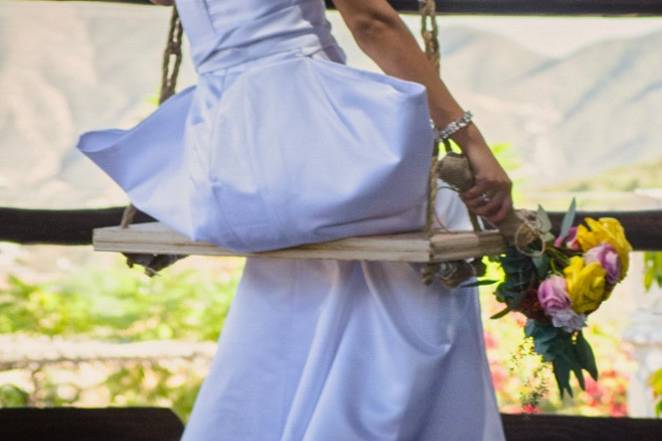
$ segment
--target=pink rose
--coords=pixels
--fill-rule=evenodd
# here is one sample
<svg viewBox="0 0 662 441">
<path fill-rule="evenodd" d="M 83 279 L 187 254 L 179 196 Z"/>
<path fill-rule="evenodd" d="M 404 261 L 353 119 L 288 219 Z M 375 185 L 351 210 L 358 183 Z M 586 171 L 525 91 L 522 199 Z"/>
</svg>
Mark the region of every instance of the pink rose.
<svg viewBox="0 0 662 441">
<path fill-rule="evenodd" d="M 606 281 L 610 284 L 616 284 L 620 280 L 621 268 L 620 258 L 616 250 L 610 244 L 602 244 L 588 250 L 584 255 L 584 259 L 587 264 L 594 262 L 598 262 L 605 270 L 607 272 L 606 277 Z"/>
<path fill-rule="evenodd" d="M 554 245 L 559 248 L 563 246 L 573 250 L 579 250 L 580 246 L 577 240 L 577 227 L 573 225 L 569 230 L 566 236 L 562 237 L 560 236 L 555 240 Z"/>
<path fill-rule="evenodd" d="M 538 299 L 541 305 L 548 315 L 550 311 L 567 309 L 571 303 L 567 291 L 565 279 L 558 275 L 552 275 L 541 283 L 538 289 Z"/>
</svg>

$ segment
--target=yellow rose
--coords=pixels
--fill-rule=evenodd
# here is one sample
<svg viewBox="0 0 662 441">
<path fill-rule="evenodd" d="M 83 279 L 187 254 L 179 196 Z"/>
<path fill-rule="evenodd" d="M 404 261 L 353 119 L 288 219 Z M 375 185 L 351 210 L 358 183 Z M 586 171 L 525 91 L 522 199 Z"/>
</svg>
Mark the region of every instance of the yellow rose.
<svg viewBox="0 0 662 441">
<path fill-rule="evenodd" d="M 626 276 L 629 265 L 629 253 L 632 249 L 631 245 L 626 238 L 624 230 L 619 221 L 614 218 L 604 217 L 597 220 L 590 218 L 586 218 L 585 221 L 588 226 L 580 225 L 577 230 L 577 241 L 579 242 L 581 249 L 585 252 L 594 247 L 605 243 L 611 245 L 618 253 L 621 265 L 621 271 L 620 278 L 622 280 Z"/>
<path fill-rule="evenodd" d="M 582 257 L 577 256 L 573 256 L 568 265 L 563 271 L 566 279 L 568 294 L 571 301 L 571 306 L 574 311 L 578 313 L 589 313 L 597 309 L 601 302 L 609 296 L 609 292 L 605 288 L 605 280 L 606 272 L 598 262 L 594 262 L 586 265 Z"/>
</svg>

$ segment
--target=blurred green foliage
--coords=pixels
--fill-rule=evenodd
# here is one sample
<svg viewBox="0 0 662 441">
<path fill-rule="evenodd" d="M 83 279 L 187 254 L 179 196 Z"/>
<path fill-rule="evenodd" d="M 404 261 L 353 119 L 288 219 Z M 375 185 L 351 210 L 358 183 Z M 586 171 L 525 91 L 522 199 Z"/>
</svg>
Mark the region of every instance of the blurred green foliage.
<svg viewBox="0 0 662 441">
<path fill-rule="evenodd" d="M 644 252 L 644 284 L 646 291 L 650 290 L 654 283 L 658 286 L 662 288 L 662 252 Z"/>
<path fill-rule="evenodd" d="M 210 274 L 192 270 L 173 272 L 166 270 L 152 279 L 145 276 L 138 270 L 118 266 L 99 269 L 83 269 L 62 279 L 46 283 L 30 283 L 10 274 L 7 279 L 8 288 L 0 290 L 0 333 L 11 333 L 18 332 L 54 336 L 84 336 L 102 339 L 133 341 L 157 339 L 177 339 L 216 340 L 218 336 L 233 295 L 238 278 L 238 274 L 228 282 L 214 281 Z"/>
<path fill-rule="evenodd" d="M 0 386 L 0 407 L 24 407 L 30 405 L 29 393 L 17 386 L 12 384 L 4 384 Z"/>
<path fill-rule="evenodd" d="M 555 187 L 551 190 L 558 191 L 630 191 L 640 188 L 656 188 L 662 186 L 662 175 L 659 171 L 662 167 L 662 157 L 656 160 L 647 161 L 631 165 L 627 165 L 610 169 L 597 176 L 592 176 L 571 181 Z"/>
<path fill-rule="evenodd" d="M 644 255 L 644 284 L 647 291 L 655 284 L 662 289 L 662 252 L 646 252 Z M 656 400 L 656 414 L 659 418 L 662 414 L 662 367 L 651 374 L 649 382 Z"/>
<path fill-rule="evenodd" d="M 651 376 L 649 380 L 650 385 L 653 391 L 654 396 L 657 401 L 656 406 L 656 414 L 659 418 L 662 414 L 662 367 L 654 372 Z"/>
<path fill-rule="evenodd" d="M 239 267 L 220 277 L 210 272 L 189 269 L 177 271 L 173 268 L 166 269 L 153 278 L 146 277 L 139 268 L 128 269 L 119 259 L 116 265 L 102 268 L 82 268 L 49 282 L 32 283 L 10 274 L 6 280 L 6 287 L 0 290 L 0 333 L 10 333 L 84 338 L 103 341 L 130 342 L 152 340 L 216 341 L 231 303 L 239 277 Z M 80 369 L 96 369 L 90 363 L 37 365 L 28 371 L 29 387 L 8 382 L 0 385 L 0 407 L 21 406 L 49 406 L 78 405 L 91 400 L 84 395 L 92 389 L 96 405 L 154 405 L 171 407 L 186 421 L 207 369 L 193 369 L 190 361 L 160 364 L 156 361 L 130 360 L 125 362 L 100 362 L 106 374 L 98 384 L 82 386 L 74 381 Z"/>
</svg>

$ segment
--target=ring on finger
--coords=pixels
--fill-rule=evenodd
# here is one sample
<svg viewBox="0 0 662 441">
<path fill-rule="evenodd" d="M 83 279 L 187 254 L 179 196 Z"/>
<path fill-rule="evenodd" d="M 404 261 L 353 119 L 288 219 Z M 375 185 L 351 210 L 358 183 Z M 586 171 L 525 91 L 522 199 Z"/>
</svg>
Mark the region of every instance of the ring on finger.
<svg viewBox="0 0 662 441">
<path fill-rule="evenodd" d="M 487 203 L 490 202 L 491 199 L 490 196 L 486 193 L 485 192 L 480 195 L 480 199 L 483 203 Z"/>
</svg>

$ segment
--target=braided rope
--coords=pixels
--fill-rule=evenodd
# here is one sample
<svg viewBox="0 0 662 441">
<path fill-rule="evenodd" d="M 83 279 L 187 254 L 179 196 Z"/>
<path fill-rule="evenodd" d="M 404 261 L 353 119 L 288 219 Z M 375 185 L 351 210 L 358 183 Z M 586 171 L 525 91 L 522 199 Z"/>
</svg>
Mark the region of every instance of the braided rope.
<svg viewBox="0 0 662 441">
<path fill-rule="evenodd" d="M 430 284 L 437 275 L 446 286 L 453 287 L 457 286 L 463 281 L 471 277 L 484 275 L 485 267 L 480 259 L 475 259 L 470 262 L 464 261 L 445 262 L 443 265 L 437 262 L 429 262 L 423 269 L 421 273 L 424 284 Z M 438 36 L 438 26 L 436 18 L 436 0 L 419 0 L 419 10 L 421 17 L 421 32 L 427 57 L 434 67 L 437 73 L 440 74 L 440 50 Z M 424 231 L 427 237 L 431 237 L 436 216 L 435 204 L 438 190 L 437 181 L 439 170 L 439 139 L 435 139 L 434 144 L 428 183 L 428 196 L 425 227 Z M 477 216 L 469 210 L 469 216 L 474 231 L 479 232 L 481 228 Z M 449 140 L 442 140 L 447 154 L 453 151 Z M 430 260 L 434 257 L 431 251 Z"/>
<path fill-rule="evenodd" d="M 173 7 L 170 23 L 168 38 L 162 64 L 161 90 L 160 91 L 159 104 L 163 103 L 166 99 L 175 94 L 178 76 L 182 61 L 182 46 L 183 28 L 176 8 Z"/>
<path fill-rule="evenodd" d="M 438 28 L 436 20 L 436 4 L 435 0 L 419 0 L 419 11 L 421 18 L 421 34 L 424 44 L 425 54 L 437 73 L 440 73 L 440 58 L 438 38 Z M 428 181 L 426 215 L 424 233 L 428 238 L 432 236 L 434 223 L 436 216 L 435 203 L 438 189 L 437 184 L 437 179 L 439 148 L 439 140 L 435 138 L 434 142 Z M 440 267 L 438 263 L 431 262 L 427 264 L 422 268 L 421 275 L 423 283 L 428 285 L 432 282 L 434 277 L 439 271 Z M 432 250 L 430 250 L 430 259 L 433 260 Z"/>
<path fill-rule="evenodd" d="M 419 0 L 419 9 L 421 16 L 421 34 L 424 42 L 425 52 L 429 60 L 433 65 L 437 73 L 439 73 L 440 65 L 440 59 L 438 38 L 438 28 L 436 20 L 436 4 L 435 0 Z M 431 236 L 435 218 L 435 203 L 437 192 L 437 170 L 439 150 L 439 140 L 435 138 L 434 142 L 428 183 L 426 219 L 425 228 L 425 232 L 427 236 Z"/>
<path fill-rule="evenodd" d="M 436 19 L 436 4 L 435 0 L 419 0 L 419 10 L 421 17 L 421 33 L 425 47 L 425 53 L 437 72 L 440 72 L 440 55 L 438 38 L 438 27 Z"/>
</svg>

